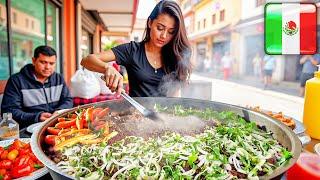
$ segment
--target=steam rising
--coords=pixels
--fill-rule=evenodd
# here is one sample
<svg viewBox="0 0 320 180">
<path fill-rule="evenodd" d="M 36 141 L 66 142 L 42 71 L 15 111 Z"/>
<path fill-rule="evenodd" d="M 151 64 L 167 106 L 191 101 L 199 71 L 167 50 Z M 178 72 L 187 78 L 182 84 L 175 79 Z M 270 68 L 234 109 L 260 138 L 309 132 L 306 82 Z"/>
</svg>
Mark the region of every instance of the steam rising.
<svg viewBox="0 0 320 180">
<path fill-rule="evenodd" d="M 159 133 L 168 132 L 166 131 L 173 132 L 180 132 L 178 133 L 192 132 L 200 130 L 206 127 L 207 123 L 197 117 L 193 116 L 181 117 L 163 113 L 159 113 L 160 121 L 155 121 L 145 118 L 142 117 L 138 120 L 129 120 L 124 123 L 124 129 L 128 130 L 134 135 L 145 137 L 147 137 L 152 134 L 155 135 Z"/>
<path fill-rule="evenodd" d="M 178 93 L 186 84 L 189 81 L 193 67 L 190 61 L 191 52 L 187 50 L 185 50 L 182 54 L 181 60 L 179 60 L 177 65 L 175 71 L 172 72 L 166 75 L 162 78 L 162 81 L 159 87 L 159 93 L 168 97 L 174 97 L 179 96 Z"/>
<path fill-rule="evenodd" d="M 181 89 L 184 83 L 178 80 L 175 72 L 169 74 L 164 76 L 162 80 L 162 82 L 159 87 L 159 91 L 161 95 L 162 94 L 168 97 L 172 97 L 177 96 L 179 89 Z"/>
</svg>

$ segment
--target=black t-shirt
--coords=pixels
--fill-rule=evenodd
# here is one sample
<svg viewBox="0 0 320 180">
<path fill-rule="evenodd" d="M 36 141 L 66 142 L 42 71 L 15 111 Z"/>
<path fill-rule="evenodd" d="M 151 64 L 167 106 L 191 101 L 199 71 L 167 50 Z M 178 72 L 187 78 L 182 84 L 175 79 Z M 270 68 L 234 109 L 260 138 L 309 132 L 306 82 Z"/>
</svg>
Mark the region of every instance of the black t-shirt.
<svg viewBox="0 0 320 180">
<path fill-rule="evenodd" d="M 113 48 L 112 49 L 116 57 L 116 63 L 125 66 L 127 70 L 130 86 L 129 95 L 135 97 L 148 97 L 165 96 L 165 93 L 160 90 L 161 83 L 162 85 L 162 80 L 165 74 L 164 68 L 160 68 L 156 70 L 153 68 L 147 59 L 145 49 L 144 42 L 136 42 L 132 41 L 129 43 L 123 44 Z"/>
</svg>

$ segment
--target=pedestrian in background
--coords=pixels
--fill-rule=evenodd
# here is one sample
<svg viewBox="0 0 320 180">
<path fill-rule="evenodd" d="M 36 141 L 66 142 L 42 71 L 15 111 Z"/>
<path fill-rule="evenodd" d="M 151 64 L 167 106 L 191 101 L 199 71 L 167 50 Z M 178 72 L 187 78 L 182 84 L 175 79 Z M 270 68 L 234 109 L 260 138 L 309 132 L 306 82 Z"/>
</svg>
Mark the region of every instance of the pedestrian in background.
<svg viewBox="0 0 320 180">
<path fill-rule="evenodd" d="M 304 96 L 305 90 L 305 85 L 307 80 L 313 78 L 314 76 L 314 72 L 317 71 L 317 65 L 320 64 L 320 55 L 318 54 L 313 55 L 315 56 L 309 55 L 304 55 L 300 60 L 300 64 L 303 64 L 302 71 L 300 78 L 300 96 Z"/>
<path fill-rule="evenodd" d="M 253 68 L 254 72 L 254 76 L 258 77 L 260 79 L 262 71 L 262 59 L 259 53 L 260 52 L 257 52 L 252 61 Z"/>
<path fill-rule="evenodd" d="M 266 88 L 271 86 L 272 80 L 272 75 L 276 66 L 276 61 L 274 57 L 270 55 L 265 55 L 263 61 L 263 67 L 264 83 L 264 89 L 266 89 Z"/>
<path fill-rule="evenodd" d="M 220 54 L 217 50 L 213 55 L 212 64 L 213 62 L 213 71 L 216 77 L 217 76 L 218 76 L 220 72 L 219 70 L 220 70 L 221 55 Z"/>
<path fill-rule="evenodd" d="M 231 72 L 233 61 L 228 51 L 226 51 L 223 57 L 222 56 L 221 62 L 223 73 L 223 79 L 225 80 L 229 79 L 229 78 L 231 74 Z"/>
<path fill-rule="evenodd" d="M 211 60 L 207 57 L 209 56 L 206 56 L 203 62 L 204 67 L 204 71 L 206 72 L 210 72 L 211 71 L 210 67 L 211 69 Z"/>
</svg>

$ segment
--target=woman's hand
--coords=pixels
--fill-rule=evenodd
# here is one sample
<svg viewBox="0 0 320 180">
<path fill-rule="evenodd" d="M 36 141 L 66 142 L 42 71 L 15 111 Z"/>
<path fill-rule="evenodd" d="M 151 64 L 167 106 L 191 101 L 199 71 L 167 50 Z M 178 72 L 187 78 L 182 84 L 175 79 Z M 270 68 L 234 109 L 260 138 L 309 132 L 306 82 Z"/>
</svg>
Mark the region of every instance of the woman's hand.
<svg viewBox="0 0 320 180">
<path fill-rule="evenodd" d="M 112 66 L 108 66 L 107 64 L 106 68 L 105 75 L 104 73 L 106 85 L 112 92 L 115 92 L 116 90 L 116 94 L 119 95 L 121 94 L 121 90 L 123 89 L 123 76 Z"/>
</svg>

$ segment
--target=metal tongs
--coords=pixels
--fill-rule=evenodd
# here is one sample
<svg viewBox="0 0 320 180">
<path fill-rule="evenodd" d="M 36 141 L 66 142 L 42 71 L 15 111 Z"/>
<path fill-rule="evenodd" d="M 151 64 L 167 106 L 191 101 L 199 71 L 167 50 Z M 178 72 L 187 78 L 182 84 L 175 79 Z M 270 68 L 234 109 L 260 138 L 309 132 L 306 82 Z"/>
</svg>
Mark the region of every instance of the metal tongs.
<svg viewBox="0 0 320 180">
<path fill-rule="evenodd" d="M 143 106 L 131 97 L 123 90 L 121 92 L 121 96 L 126 100 L 140 112 L 143 116 L 155 121 L 157 121 L 162 120 L 155 111 L 148 109 Z M 106 82 L 105 76 L 101 76 L 101 79 Z"/>
<path fill-rule="evenodd" d="M 152 120 L 157 120 L 155 121 L 161 120 L 155 111 L 148 109 L 143 106 L 135 100 L 128 95 L 128 94 L 123 91 L 121 92 L 121 96 L 125 99 L 132 105 L 140 112 L 146 117 Z"/>
</svg>

